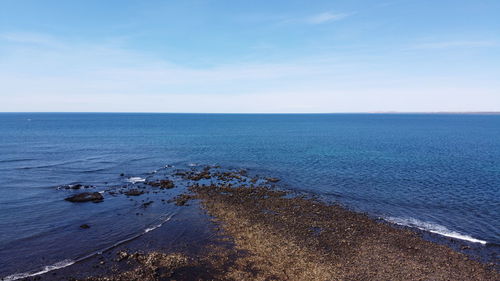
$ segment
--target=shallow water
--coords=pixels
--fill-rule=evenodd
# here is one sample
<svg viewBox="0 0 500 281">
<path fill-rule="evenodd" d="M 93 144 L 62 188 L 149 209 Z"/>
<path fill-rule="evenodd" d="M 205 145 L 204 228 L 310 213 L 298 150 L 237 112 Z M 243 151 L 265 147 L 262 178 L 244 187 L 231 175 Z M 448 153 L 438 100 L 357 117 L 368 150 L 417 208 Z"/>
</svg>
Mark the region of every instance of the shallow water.
<svg viewBox="0 0 500 281">
<path fill-rule="evenodd" d="M 24 113 L 20 114 L 0 114 L 0 266 L 0 277 L 82 257 L 144 232 L 175 214 L 175 208 L 168 204 L 154 204 L 142 211 L 140 202 L 123 196 L 106 196 L 103 203 L 73 204 L 62 199 L 76 192 L 57 187 L 76 183 L 96 186 L 91 191 L 101 191 L 120 186 L 137 184 L 168 164 L 183 168 L 196 164 L 217 164 L 227 167 L 248 168 L 251 172 L 282 178 L 280 183 L 291 189 L 315 193 L 326 199 L 339 201 L 351 208 L 404 224 L 491 247 L 500 244 L 500 115 L 494 115 L 329 114 L 321 115 L 215 115 L 193 114 L 49 114 Z M 92 228 L 82 231 L 78 225 L 89 223 Z M 174 197 L 177 190 L 169 190 Z M 143 215 L 136 215 L 140 209 Z"/>
</svg>

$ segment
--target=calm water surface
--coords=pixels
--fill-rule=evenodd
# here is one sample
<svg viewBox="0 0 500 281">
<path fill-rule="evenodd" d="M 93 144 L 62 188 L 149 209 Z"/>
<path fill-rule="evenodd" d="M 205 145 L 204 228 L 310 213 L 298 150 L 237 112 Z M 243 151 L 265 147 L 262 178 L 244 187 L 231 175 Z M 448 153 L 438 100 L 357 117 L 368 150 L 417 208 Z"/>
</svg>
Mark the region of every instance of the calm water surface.
<svg viewBox="0 0 500 281">
<path fill-rule="evenodd" d="M 59 114 L 23 113 L 19 114 L 0 114 L 0 277 L 57 263 L 64 264 L 142 232 L 169 218 L 175 211 L 168 204 L 154 205 L 142 216 L 134 215 L 141 206 L 120 196 L 107 198 L 102 204 L 72 204 L 63 200 L 72 191 L 58 190 L 59 186 L 77 183 L 95 185 L 97 191 L 116 185 L 133 184 L 126 181 L 131 177 L 144 177 L 168 164 L 183 168 L 192 163 L 248 168 L 253 172 L 282 178 L 282 184 L 291 189 L 315 193 L 327 199 L 339 201 L 351 208 L 385 218 L 392 221 L 496 248 L 500 242 L 500 115 L 383 115 L 332 114 L 328 115 L 224 115 L 184 114 Z M 82 231 L 78 225 L 91 222 L 91 231 Z"/>
</svg>

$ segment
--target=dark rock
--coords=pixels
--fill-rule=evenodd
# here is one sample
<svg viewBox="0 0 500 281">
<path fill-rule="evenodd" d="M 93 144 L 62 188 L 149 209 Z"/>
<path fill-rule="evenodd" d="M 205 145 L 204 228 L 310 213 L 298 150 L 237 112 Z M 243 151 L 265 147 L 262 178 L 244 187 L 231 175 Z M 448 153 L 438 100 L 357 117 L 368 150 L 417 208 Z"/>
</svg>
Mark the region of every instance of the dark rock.
<svg viewBox="0 0 500 281">
<path fill-rule="evenodd" d="M 121 261 L 125 259 L 129 258 L 130 255 L 127 252 L 123 251 L 119 251 L 121 252 L 117 253 L 117 257 L 118 255 L 117 261 Z"/>
<path fill-rule="evenodd" d="M 193 199 L 193 197 L 192 195 L 182 194 L 180 195 L 179 195 L 172 200 L 169 200 L 169 202 L 175 202 L 175 205 L 180 206 L 184 206 L 189 200 Z"/>
<path fill-rule="evenodd" d="M 122 177 L 126 175 L 123 173 L 120 174 L 121 178 Z"/>
<path fill-rule="evenodd" d="M 265 179 L 268 180 L 266 181 L 273 183 L 279 182 L 281 180 L 277 178 L 273 178 L 269 177 Z"/>
<path fill-rule="evenodd" d="M 87 224 L 83 224 L 79 226 L 81 227 L 80 228 L 84 229 L 88 229 L 91 227 Z"/>
<path fill-rule="evenodd" d="M 170 180 L 161 180 L 157 182 L 147 182 L 148 185 L 155 187 L 160 187 L 162 189 L 170 189 L 175 187 L 174 182 Z"/>
<path fill-rule="evenodd" d="M 77 185 L 70 185 L 70 189 L 80 189 L 85 188 L 85 189 L 89 188 L 93 188 L 95 186 L 89 185 L 75 184 Z"/>
<path fill-rule="evenodd" d="M 154 203 L 154 201 L 151 201 L 143 203 L 141 207 L 144 208 L 146 208 L 153 203 Z"/>
<path fill-rule="evenodd" d="M 210 172 L 208 171 L 203 171 L 199 173 L 190 174 L 186 176 L 186 178 L 191 180 L 198 181 L 202 179 L 210 179 L 211 177 Z"/>
<path fill-rule="evenodd" d="M 101 202 L 105 199 L 104 198 L 99 192 L 84 192 L 64 199 L 67 201 L 80 203 L 81 202 L 92 202 L 96 203 Z"/>
<path fill-rule="evenodd" d="M 132 189 L 130 190 L 129 190 L 123 193 L 126 195 L 129 196 L 138 196 L 144 194 L 144 191 L 141 191 L 137 189 Z"/>
</svg>

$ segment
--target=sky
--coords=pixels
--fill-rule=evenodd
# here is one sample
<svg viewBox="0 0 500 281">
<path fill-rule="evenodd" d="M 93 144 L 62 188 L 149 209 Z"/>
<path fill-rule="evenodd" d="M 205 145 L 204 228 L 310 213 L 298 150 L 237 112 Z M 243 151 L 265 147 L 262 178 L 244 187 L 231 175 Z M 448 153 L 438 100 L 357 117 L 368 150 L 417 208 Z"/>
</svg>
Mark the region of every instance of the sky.
<svg viewBox="0 0 500 281">
<path fill-rule="evenodd" d="M 92 0 L 56 1 L 0 0 L 0 112 L 194 112 L 217 113 L 311 113 L 376 112 L 500 111 L 500 0 L 333 0 L 327 1 L 261 0 L 195 0 L 170 1 Z"/>
</svg>

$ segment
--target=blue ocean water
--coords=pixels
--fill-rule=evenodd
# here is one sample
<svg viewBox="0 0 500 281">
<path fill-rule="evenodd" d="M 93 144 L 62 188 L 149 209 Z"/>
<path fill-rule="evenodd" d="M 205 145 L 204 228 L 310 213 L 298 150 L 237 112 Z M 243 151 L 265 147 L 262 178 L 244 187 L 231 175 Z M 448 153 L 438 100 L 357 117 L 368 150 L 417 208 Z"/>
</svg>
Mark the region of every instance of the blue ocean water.
<svg viewBox="0 0 500 281">
<path fill-rule="evenodd" d="M 167 164 L 182 167 L 194 163 L 246 168 L 256 173 L 278 177 L 286 188 L 314 193 L 328 200 L 335 200 L 353 209 L 385 218 L 390 221 L 489 246 L 500 244 L 500 115 L 448 114 L 337 114 L 305 115 L 136 114 L 31 113 L 0 113 L 0 266 L 0 277 L 60 261 L 63 265 L 138 234 L 168 219 L 174 210 L 168 205 L 155 205 L 143 216 L 134 216 L 139 207 L 137 203 L 120 197 L 107 197 L 105 203 L 75 205 L 62 200 L 72 191 L 56 188 L 77 183 L 96 186 L 97 191 L 115 185 L 127 184 L 130 177 L 143 177 Z M 83 223 L 92 223 L 92 231 L 82 231 L 78 226 Z"/>
</svg>

